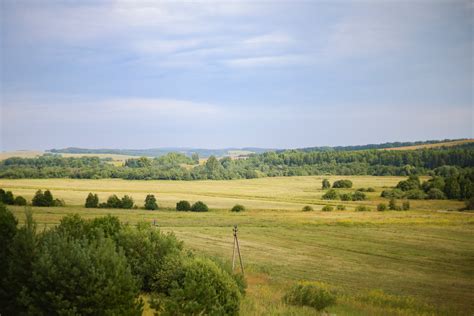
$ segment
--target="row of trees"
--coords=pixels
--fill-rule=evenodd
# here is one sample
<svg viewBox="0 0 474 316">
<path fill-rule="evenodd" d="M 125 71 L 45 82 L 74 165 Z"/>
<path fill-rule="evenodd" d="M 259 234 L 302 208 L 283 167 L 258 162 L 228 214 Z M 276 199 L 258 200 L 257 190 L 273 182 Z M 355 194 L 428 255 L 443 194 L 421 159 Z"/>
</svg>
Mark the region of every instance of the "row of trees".
<svg viewBox="0 0 474 316">
<path fill-rule="evenodd" d="M 144 305 L 143 292 L 148 297 L 150 306 L 164 315 L 238 315 L 240 300 L 245 290 L 245 281 L 241 275 L 233 274 L 230 266 L 183 250 L 183 244 L 173 234 L 164 234 L 147 224 L 140 224 L 137 228 L 122 224 L 117 217 L 108 216 L 86 221 L 77 215 L 70 215 L 63 218 L 58 226 L 47 230 L 37 231 L 31 212 L 27 212 L 25 225 L 20 227 L 12 213 L 5 206 L 0 205 L 0 280 L 0 315 L 142 315 Z"/>
<path fill-rule="evenodd" d="M 0 203 L 2 203 L 6 205 L 16 205 L 23 206 L 27 204 L 27 200 L 24 197 L 20 196 L 15 197 L 11 191 L 6 191 L 2 189 L 0 189 Z"/>
<path fill-rule="evenodd" d="M 143 157 L 139 158 L 128 159 L 123 166 L 116 166 L 105 160 L 96 157 L 66 158 L 55 156 L 44 156 L 36 158 L 10 158 L 0 162 L 0 178 L 108 178 L 141 179 L 191 180 L 206 179 L 232 179 L 285 176 L 321 175 L 326 174 L 349 175 L 397 175 L 408 176 L 414 174 L 434 174 L 437 168 L 445 166 L 453 166 L 460 169 L 474 167 L 474 145 L 468 144 L 463 146 L 448 148 L 439 148 L 405 151 L 366 150 L 358 151 L 331 151 L 327 152 L 317 151 L 290 150 L 279 152 L 269 152 L 251 155 L 246 159 L 232 159 L 228 157 L 218 159 L 213 156 L 209 157 L 206 163 L 202 165 L 196 164 L 198 157 L 190 158 L 181 154 L 173 153 L 157 158 L 152 159 Z"/>
</svg>

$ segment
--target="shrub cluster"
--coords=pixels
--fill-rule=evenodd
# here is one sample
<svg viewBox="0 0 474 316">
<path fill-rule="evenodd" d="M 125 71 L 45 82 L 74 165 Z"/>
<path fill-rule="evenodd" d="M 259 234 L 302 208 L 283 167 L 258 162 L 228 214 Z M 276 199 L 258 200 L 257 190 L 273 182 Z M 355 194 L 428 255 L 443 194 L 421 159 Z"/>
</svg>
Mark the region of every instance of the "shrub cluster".
<svg viewBox="0 0 474 316">
<path fill-rule="evenodd" d="M 352 188 L 353 184 L 352 181 L 348 180 L 338 180 L 334 182 L 332 186 L 334 188 Z"/>
<path fill-rule="evenodd" d="M 58 226 L 38 233 L 30 211 L 24 227 L 17 227 L 17 221 L 10 211 L 0 204 L 0 243 L 6 247 L 0 247 L 0 313 L 6 315 L 141 315 L 143 310 L 142 293 L 152 298 L 150 305 L 164 315 L 237 315 L 245 284 L 239 276 L 232 275 L 222 264 L 206 258 L 198 257 L 184 250 L 182 244 L 173 234 L 165 234 L 143 223 L 136 228 L 121 224 L 117 217 L 108 216 L 85 221 L 78 215 L 69 215 L 63 218 Z"/>
<path fill-rule="evenodd" d="M 35 206 L 43 207 L 60 206 L 65 206 L 65 204 L 64 200 L 56 199 L 55 200 L 52 194 L 49 190 L 46 190 L 43 194 L 42 190 L 38 190 L 35 194 L 32 200 L 32 205 Z"/>
<path fill-rule="evenodd" d="M 335 200 L 339 199 L 343 201 L 359 201 L 366 200 L 367 196 L 366 198 L 366 194 L 360 191 L 356 191 L 353 193 L 343 193 L 339 194 L 335 189 L 329 189 L 322 197 L 323 199 L 328 200 Z"/>
<path fill-rule="evenodd" d="M 6 205 L 14 205 L 23 206 L 27 205 L 27 202 L 25 198 L 21 196 L 14 197 L 13 193 L 10 191 L 6 191 L 2 189 L 0 189 L 0 203 L 2 203 Z"/>
<path fill-rule="evenodd" d="M 300 282 L 291 287 L 290 289 L 283 298 L 286 303 L 294 305 L 304 306 L 308 306 L 314 308 L 319 311 L 321 311 L 330 306 L 335 304 L 336 300 L 336 295 L 326 284 L 318 282 Z"/>
<path fill-rule="evenodd" d="M 233 212 L 240 212 L 245 211 L 245 207 L 243 205 L 237 204 L 233 206 L 231 210 Z"/>
<path fill-rule="evenodd" d="M 117 195 L 113 194 L 113 195 L 109 196 L 107 200 L 107 202 L 99 203 L 98 206 L 100 208 L 109 208 L 128 209 L 132 209 L 134 206 L 134 202 L 133 198 L 127 195 L 125 195 L 120 199 Z"/>
<path fill-rule="evenodd" d="M 188 201 L 184 200 L 180 201 L 176 204 L 176 210 L 179 211 L 186 211 L 201 212 L 205 212 L 209 211 L 209 209 L 207 205 L 203 202 L 202 201 L 198 201 L 191 205 Z"/>
</svg>

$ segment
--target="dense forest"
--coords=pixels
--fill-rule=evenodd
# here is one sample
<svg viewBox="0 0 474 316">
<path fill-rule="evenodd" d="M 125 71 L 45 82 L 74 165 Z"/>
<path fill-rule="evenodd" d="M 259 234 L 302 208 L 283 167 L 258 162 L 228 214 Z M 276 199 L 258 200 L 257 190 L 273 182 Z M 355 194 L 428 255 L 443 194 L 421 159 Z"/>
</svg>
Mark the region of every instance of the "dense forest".
<svg viewBox="0 0 474 316">
<path fill-rule="evenodd" d="M 390 175 L 407 176 L 413 174 L 421 175 L 434 173 L 435 169 L 445 166 L 453 166 L 459 168 L 469 168 L 474 166 L 474 144 L 468 144 L 457 147 L 427 149 L 404 151 L 362 150 L 356 151 L 313 151 L 291 150 L 280 152 L 268 152 L 260 154 L 254 154 L 245 159 L 233 159 L 226 157 L 218 159 L 212 155 L 204 164 L 199 164 L 199 158 L 196 154 L 191 158 L 182 154 L 172 153 L 156 158 L 148 158 L 144 157 L 129 159 L 121 166 L 115 166 L 106 159 L 95 157 L 64 158 L 58 155 L 46 155 L 36 158 L 21 158 L 13 157 L 0 162 L 0 178 L 85 178 L 89 179 L 110 178 L 137 179 L 164 179 L 173 180 L 232 179 L 285 176 L 324 175 Z"/>
</svg>

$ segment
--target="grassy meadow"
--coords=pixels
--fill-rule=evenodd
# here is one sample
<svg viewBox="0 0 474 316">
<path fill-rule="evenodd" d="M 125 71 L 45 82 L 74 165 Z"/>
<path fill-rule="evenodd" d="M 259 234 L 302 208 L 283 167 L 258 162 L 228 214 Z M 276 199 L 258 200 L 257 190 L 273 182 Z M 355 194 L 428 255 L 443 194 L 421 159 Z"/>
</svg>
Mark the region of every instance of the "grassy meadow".
<svg viewBox="0 0 474 316">
<path fill-rule="evenodd" d="M 114 179 L 92 180 L 57 179 L 0 179 L 0 187 L 30 200 L 37 189 L 50 189 L 56 198 L 64 199 L 68 206 L 53 208 L 31 208 L 40 228 L 56 224 L 66 214 L 77 213 L 86 218 L 112 214 L 131 224 L 141 221 L 155 222 L 163 231 L 172 232 L 184 241 L 188 248 L 224 259 L 230 259 L 232 255 L 232 225 L 237 224 L 248 284 L 247 294 L 241 305 L 242 315 L 314 315 L 319 313 L 312 309 L 284 305 L 281 299 L 288 287 L 298 280 L 318 280 L 329 284 L 338 292 L 339 302 L 328 310 L 333 315 L 405 315 L 410 314 L 472 315 L 474 308 L 474 213 L 453 211 L 462 207 L 464 203 L 457 201 L 410 201 L 412 210 L 376 212 L 376 204 L 389 201 L 379 197 L 381 191 L 398 183 L 403 177 L 343 176 L 330 176 L 328 180 L 349 179 L 354 183 L 353 189 L 339 191 L 348 192 L 360 188 L 374 187 L 376 192 L 366 193 L 369 200 L 357 202 L 322 201 L 321 176 L 266 178 L 247 180 L 215 181 L 131 181 Z M 151 193 L 156 196 L 160 207 L 159 211 L 103 209 L 84 209 L 83 204 L 88 192 L 97 193 L 102 202 L 111 194 L 132 196 L 140 208 L 146 195 Z M 200 199 L 208 204 L 212 211 L 205 213 L 177 212 L 173 210 L 177 201 L 184 199 L 194 202 Z M 348 210 L 343 211 L 321 212 L 321 208 L 328 204 L 333 205 L 344 204 Z M 241 213 L 232 213 L 228 210 L 238 202 L 248 209 Z M 24 208 L 11 206 L 15 214 L 22 221 L 24 217 Z M 354 212 L 356 205 L 368 205 L 372 212 Z M 301 212 L 304 205 L 311 205 L 316 211 Z"/>
</svg>

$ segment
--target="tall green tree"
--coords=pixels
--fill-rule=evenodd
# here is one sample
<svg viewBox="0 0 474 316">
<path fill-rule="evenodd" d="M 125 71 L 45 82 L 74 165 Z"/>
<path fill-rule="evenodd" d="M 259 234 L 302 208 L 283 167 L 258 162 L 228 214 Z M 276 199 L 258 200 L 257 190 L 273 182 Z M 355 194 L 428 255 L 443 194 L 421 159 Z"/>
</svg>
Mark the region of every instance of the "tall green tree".
<svg viewBox="0 0 474 316">
<path fill-rule="evenodd" d="M 99 204 L 99 199 L 97 194 L 95 194 L 89 193 L 86 199 L 85 203 L 85 207 L 88 208 L 97 208 Z"/>
<path fill-rule="evenodd" d="M 158 209 L 158 207 L 156 199 L 154 195 L 150 194 L 146 196 L 145 201 L 145 205 L 144 203 L 145 209 L 150 210 L 154 210 Z"/>
</svg>

